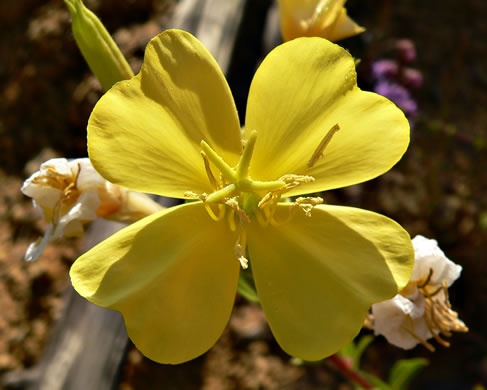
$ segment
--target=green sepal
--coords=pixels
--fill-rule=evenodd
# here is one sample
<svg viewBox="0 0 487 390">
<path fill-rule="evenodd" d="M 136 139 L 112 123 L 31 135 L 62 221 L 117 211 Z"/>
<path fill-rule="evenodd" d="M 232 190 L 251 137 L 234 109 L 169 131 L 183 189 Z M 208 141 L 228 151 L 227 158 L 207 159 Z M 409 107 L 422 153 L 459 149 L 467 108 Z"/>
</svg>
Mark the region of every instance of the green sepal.
<svg viewBox="0 0 487 390">
<path fill-rule="evenodd" d="M 105 90 L 110 89 L 116 82 L 128 79 L 134 76 L 134 75 L 127 61 L 114 41 L 104 26 L 95 14 L 84 6 L 82 0 L 64 0 L 71 14 L 73 35 L 82 54 L 90 68 Z"/>
</svg>

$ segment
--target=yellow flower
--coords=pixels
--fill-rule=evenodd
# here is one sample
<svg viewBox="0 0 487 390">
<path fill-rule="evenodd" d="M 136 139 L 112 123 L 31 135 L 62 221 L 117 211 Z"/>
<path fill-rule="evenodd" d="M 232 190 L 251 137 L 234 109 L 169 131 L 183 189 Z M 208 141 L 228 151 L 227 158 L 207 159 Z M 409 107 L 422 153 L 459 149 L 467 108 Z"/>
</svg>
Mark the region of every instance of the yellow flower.
<svg viewBox="0 0 487 390">
<path fill-rule="evenodd" d="M 332 41 L 338 41 L 361 33 L 366 30 L 354 22 L 351 18 L 347 16 L 347 12 L 344 6 L 346 0 L 278 0 L 280 15 L 281 32 L 284 40 L 287 41 L 298 37 L 309 36 L 320 36 Z"/>
<path fill-rule="evenodd" d="M 247 252 L 259 297 L 274 336 L 286 352 L 306 360 L 318 360 L 337 351 L 357 334 L 372 303 L 393 297 L 409 280 L 414 258 L 409 236 L 397 223 L 381 215 L 355 208 L 323 205 L 320 198 L 299 198 L 294 202 L 279 202 L 281 196 L 295 196 L 358 183 L 376 177 L 391 168 L 406 150 L 409 139 L 409 124 L 400 110 L 386 98 L 357 88 L 353 58 L 342 48 L 321 38 L 301 38 L 279 46 L 266 57 L 254 76 L 249 95 L 243 137 L 231 92 L 215 60 L 198 40 L 184 31 L 169 30 L 154 38 L 147 47 L 143 66 L 137 77 L 116 84 L 97 104 L 88 123 L 88 149 L 95 168 L 109 181 L 136 190 L 179 198 L 187 196 L 201 199 L 154 214 L 126 228 L 79 257 L 71 269 L 72 284 L 79 293 L 93 303 L 120 311 L 124 316 L 129 336 L 144 354 L 157 362 L 180 363 L 196 357 L 208 350 L 220 336 L 230 316 L 236 292 L 240 266 L 247 267 Z"/>
</svg>

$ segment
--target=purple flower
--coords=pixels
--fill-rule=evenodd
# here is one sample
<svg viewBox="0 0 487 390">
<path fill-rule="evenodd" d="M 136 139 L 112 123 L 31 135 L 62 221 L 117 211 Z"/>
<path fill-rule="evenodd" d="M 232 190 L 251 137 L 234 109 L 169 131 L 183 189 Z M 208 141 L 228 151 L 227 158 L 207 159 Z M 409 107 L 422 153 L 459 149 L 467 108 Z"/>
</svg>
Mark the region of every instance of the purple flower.
<svg viewBox="0 0 487 390">
<path fill-rule="evenodd" d="M 423 84 L 423 78 L 422 74 L 419 70 L 411 68 L 404 68 L 401 75 L 404 83 L 407 87 L 414 88 L 420 88 Z"/>
<path fill-rule="evenodd" d="M 414 43 L 411 40 L 407 39 L 403 39 L 396 41 L 396 42 L 395 46 L 398 54 L 399 59 L 405 63 L 410 63 L 416 60 L 416 51 Z"/>
<path fill-rule="evenodd" d="M 372 63 L 372 69 L 371 67 L 372 77 L 376 80 L 380 80 L 386 78 L 393 78 L 397 76 L 399 67 L 396 61 L 388 59 L 382 59 L 384 60 L 379 60 Z"/>
<path fill-rule="evenodd" d="M 374 86 L 374 91 L 379 94 L 386 97 L 394 102 L 397 106 L 403 110 L 408 118 L 414 117 L 418 111 L 417 103 L 412 98 L 409 91 L 404 87 L 394 82 L 388 81 L 380 81 Z"/>
</svg>

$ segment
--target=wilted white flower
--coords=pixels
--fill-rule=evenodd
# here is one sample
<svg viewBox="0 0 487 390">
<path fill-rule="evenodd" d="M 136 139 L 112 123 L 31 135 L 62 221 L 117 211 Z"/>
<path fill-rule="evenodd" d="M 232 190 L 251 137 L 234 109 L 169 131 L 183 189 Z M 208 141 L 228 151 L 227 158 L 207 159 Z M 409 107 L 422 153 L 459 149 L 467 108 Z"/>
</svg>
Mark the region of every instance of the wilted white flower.
<svg viewBox="0 0 487 390">
<path fill-rule="evenodd" d="M 436 240 L 426 238 L 418 235 L 412 240 L 415 252 L 415 264 L 410 281 L 402 291 L 392 299 L 372 305 L 372 326 L 376 335 L 382 334 L 390 343 L 405 349 L 410 349 L 420 343 L 434 352 L 434 348 L 427 340 L 434 337 L 441 345 L 450 346 L 444 337 L 451 337 L 451 331 L 464 332 L 469 330 L 451 307 L 448 297 L 448 288 L 460 275 L 462 267 L 448 259 L 438 245 Z"/>
<path fill-rule="evenodd" d="M 43 237 L 30 244 L 24 257 L 26 261 L 36 260 L 49 242 L 62 237 L 70 237 L 82 235 L 86 223 L 100 217 L 122 221 L 132 221 L 137 220 L 161 209 L 159 205 L 143 194 L 120 187 L 105 180 L 96 172 L 88 158 L 81 158 L 68 161 L 64 158 L 56 158 L 47 161 L 41 165 L 40 169 L 25 181 L 21 189 L 24 194 L 32 198 L 34 206 L 41 211 L 48 225 Z"/>
</svg>

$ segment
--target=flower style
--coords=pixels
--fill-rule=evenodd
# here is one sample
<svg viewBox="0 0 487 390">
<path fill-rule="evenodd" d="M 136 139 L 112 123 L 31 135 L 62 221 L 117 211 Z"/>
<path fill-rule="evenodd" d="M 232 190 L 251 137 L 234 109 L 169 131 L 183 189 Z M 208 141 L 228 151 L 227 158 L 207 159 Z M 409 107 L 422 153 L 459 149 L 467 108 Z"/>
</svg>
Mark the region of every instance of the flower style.
<svg viewBox="0 0 487 390">
<path fill-rule="evenodd" d="M 70 273 L 75 290 L 95 304 L 122 312 L 128 332 L 138 349 L 155 361 L 174 364 L 190 360 L 207 351 L 221 335 L 232 311 L 240 269 L 251 265 L 257 292 L 274 336 L 286 352 L 306 360 L 318 360 L 335 352 L 358 333 L 371 304 L 391 297 L 407 284 L 414 260 L 410 236 L 395 222 L 378 214 L 355 208 L 324 205 L 319 197 L 299 197 L 294 201 L 280 202 L 281 197 L 297 196 L 358 183 L 375 177 L 390 169 L 405 152 L 409 139 L 409 124 L 400 110 L 384 97 L 358 89 L 353 58 L 343 49 L 322 38 L 300 38 L 279 46 L 268 55 L 255 74 L 248 97 L 245 130 L 241 132 L 235 105 L 225 78 L 212 56 L 196 38 L 183 31 L 169 30 L 155 37 L 148 45 L 141 72 L 131 80 L 118 83 L 98 101 L 88 123 L 89 156 L 99 173 L 111 182 L 137 190 L 178 198 L 191 197 L 197 200 L 159 212 L 125 228 L 84 254 L 74 263 Z"/>
<path fill-rule="evenodd" d="M 131 221 L 136 220 L 160 210 L 161 207 L 145 196 L 109 183 L 96 172 L 88 158 L 81 158 L 68 161 L 64 158 L 56 158 L 47 161 L 41 165 L 40 169 L 25 181 L 21 189 L 24 194 L 32 198 L 34 206 L 42 212 L 48 225 L 44 237 L 37 240 L 30 244 L 24 257 L 26 261 L 36 260 L 41 254 L 47 244 L 62 237 L 80 236 L 84 230 L 83 225 L 100 217 Z"/>
<path fill-rule="evenodd" d="M 311 36 L 323 37 L 331 41 L 338 41 L 361 33 L 366 30 L 357 24 L 348 16 L 344 5 L 347 0 L 278 0 L 280 18 L 281 32 L 284 40 L 287 41 L 298 37 Z"/>
<path fill-rule="evenodd" d="M 452 309 L 448 297 L 448 288 L 460 275 L 462 267 L 448 259 L 438 245 L 437 241 L 418 235 L 412 240 L 415 252 L 415 264 L 410 282 L 402 292 L 389 300 L 372 305 L 373 327 L 376 335 L 382 334 L 390 343 L 405 349 L 411 349 L 420 343 L 433 352 L 435 347 L 425 340 L 433 338 L 443 346 L 449 346 L 449 343 L 440 336 L 451 337 L 451 331 L 464 332 L 469 330 Z"/>
</svg>

